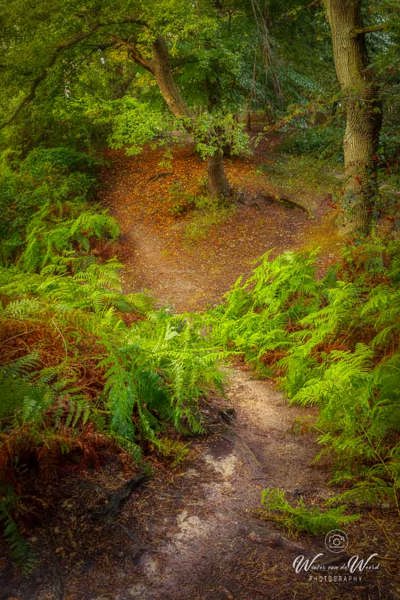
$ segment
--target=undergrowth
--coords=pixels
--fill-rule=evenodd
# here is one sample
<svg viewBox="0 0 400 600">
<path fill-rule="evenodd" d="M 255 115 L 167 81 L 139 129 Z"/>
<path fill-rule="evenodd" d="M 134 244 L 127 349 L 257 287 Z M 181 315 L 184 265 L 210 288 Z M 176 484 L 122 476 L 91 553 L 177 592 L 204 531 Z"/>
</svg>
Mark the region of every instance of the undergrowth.
<svg viewBox="0 0 400 600">
<path fill-rule="evenodd" d="M 97 246 L 100 241 L 115 239 L 119 233 L 117 223 L 94 204 L 91 197 L 92 177 L 87 170 L 91 164 L 89 158 L 65 149 L 43 149 L 29 154 L 18 171 L 6 166 L 1 184 L 16 192 L 4 231 L 6 239 L 0 269 L 0 333 L 1 345 L 0 368 L 0 519 L 13 556 L 25 569 L 33 565 L 33 559 L 20 527 L 21 517 L 29 515 L 29 491 L 25 489 L 28 474 L 43 477 L 56 476 L 59 463 L 71 456 L 85 464 L 95 464 L 102 449 L 107 446 L 130 454 L 138 462 L 150 447 L 178 464 L 186 454 L 185 445 L 178 437 L 202 432 L 203 426 L 198 404 L 202 396 L 223 384 L 217 364 L 225 354 L 205 339 L 198 319 L 154 310 L 152 300 L 143 294 L 123 294 L 119 273 L 121 266 L 116 259 L 103 259 Z M 15 223 L 14 212 L 22 217 Z"/>
<path fill-rule="evenodd" d="M 124 449 L 140 462 L 143 449 L 150 444 L 164 456 L 172 456 L 175 451 L 178 463 L 184 449 L 177 443 L 167 442 L 172 428 L 184 435 L 202 432 L 202 423 L 198 406 L 199 399 L 210 390 L 222 386 L 222 376 L 216 366 L 224 353 L 211 347 L 201 332 L 199 324 L 187 317 L 170 315 L 167 311 L 152 311 L 150 302 L 140 294 L 122 295 L 118 275 L 119 264 L 113 261 L 102 265 L 94 263 L 72 275 L 52 273 L 47 266 L 42 273 L 26 274 L 17 269 L 0 269 L 0 294 L 3 304 L 0 313 L 0 334 L 2 342 L 2 363 L 0 369 L 0 392 L 2 396 L 0 419 L 0 474 L 3 481 L 14 483 L 18 492 L 23 489 L 19 478 L 28 464 L 34 463 L 42 474 L 53 468 L 62 457 L 76 450 L 84 461 L 95 459 L 98 446 L 114 444 Z M 22 549 L 12 524 L 12 511 L 5 515 L 11 515 L 5 530 L 15 557 L 19 560 Z M 23 494 L 13 508 L 17 513 L 24 500 Z M 124 317 L 134 316 L 131 326 L 124 322 Z"/>
<path fill-rule="evenodd" d="M 355 521 L 361 516 L 356 514 L 350 515 L 345 514 L 345 506 L 339 506 L 322 510 L 317 506 L 308 508 L 302 499 L 301 499 L 294 505 L 289 502 L 284 491 L 277 488 L 266 488 L 262 493 L 261 501 L 264 510 L 261 514 L 262 518 L 274 521 L 287 530 L 290 534 L 294 535 L 300 532 L 305 532 L 314 535 L 326 533 Z"/>
<path fill-rule="evenodd" d="M 398 507 L 400 459 L 399 429 L 400 333 L 400 243 L 374 239 L 346 251 L 343 261 L 320 278 L 316 276 L 317 253 L 285 253 L 273 260 L 266 254 L 247 281 L 239 279 L 220 306 L 203 315 L 175 315 L 165 310 L 154 310 L 152 300 L 143 294 L 122 294 L 119 261 L 103 256 L 101 248 L 106 239 L 110 245 L 120 235 L 116 221 L 94 203 L 95 161 L 80 153 L 63 148 L 43 149 L 32 151 L 18 167 L 4 157 L 0 172 L 1 204 L 5 217 L 1 224 L 4 241 L 0 258 L 0 396 L 0 519 L 14 558 L 27 568 L 35 564 L 21 527 L 21 515 L 29 513 L 29 495 L 24 486 L 28 473 L 40 478 L 56 471 L 61 461 L 74 454 L 84 464 L 95 463 L 104 446 L 130 455 L 137 461 L 150 449 L 177 465 L 188 453 L 184 437 L 203 432 L 199 400 L 211 390 L 222 388 L 223 378 L 218 366 L 231 352 L 242 355 L 261 375 L 276 378 L 293 403 L 319 406 L 317 425 L 323 455 L 329 455 L 335 463 L 333 481 L 342 484 L 342 492 L 331 503 L 389 502 Z M 322 514 L 301 504 L 292 507 L 279 490 L 264 492 L 265 509 L 287 527 L 316 532 L 328 526 L 349 522 L 341 507 L 330 507 Z M 206 198 L 195 199 L 192 237 L 209 229 L 215 214 L 227 218 L 224 208 L 211 206 Z"/>
<path fill-rule="evenodd" d="M 235 208 L 232 203 L 228 204 L 226 202 L 216 200 L 207 196 L 196 197 L 194 205 L 195 209 L 191 215 L 190 221 L 187 224 L 185 230 L 185 238 L 188 242 L 206 239 L 209 234 L 212 227 L 225 222 L 234 214 Z"/>
<path fill-rule="evenodd" d="M 267 253 L 247 281 L 239 279 L 227 296 L 225 303 L 210 313 L 209 321 L 214 339 L 228 348 L 239 352 L 261 375 L 276 379 L 293 404 L 319 406 L 319 414 L 316 426 L 322 448 L 320 456 L 328 456 L 334 463 L 334 482 L 342 484 L 344 492 L 333 500 L 360 503 L 389 502 L 398 508 L 400 461 L 399 431 L 400 427 L 400 288 L 400 247 L 397 241 L 384 243 L 377 238 L 368 242 L 348 249 L 341 265 L 330 268 L 323 278 L 316 277 L 316 253 L 284 253 L 272 261 Z"/>
<path fill-rule="evenodd" d="M 170 196 L 172 204 L 169 210 L 172 216 L 176 218 L 182 217 L 186 217 L 185 238 L 187 242 L 191 242 L 207 238 L 212 227 L 225 222 L 232 216 L 235 211 L 234 205 L 223 200 L 210 197 L 206 192 L 202 194 L 187 194 L 183 189 L 181 183 L 171 185 Z"/>
<path fill-rule="evenodd" d="M 319 194 L 325 194 L 327 189 L 335 191 L 339 191 L 341 183 L 340 179 L 334 174 L 338 166 L 330 157 L 326 158 L 321 156 L 317 157 L 297 154 L 282 154 L 281 158 L 271 163 L 267 163 L 259 167 L 260 171 L 268 175 L 268 180 L 278 188 L 287 193 L 299 194 L 310 191 Z"/>
</svg>

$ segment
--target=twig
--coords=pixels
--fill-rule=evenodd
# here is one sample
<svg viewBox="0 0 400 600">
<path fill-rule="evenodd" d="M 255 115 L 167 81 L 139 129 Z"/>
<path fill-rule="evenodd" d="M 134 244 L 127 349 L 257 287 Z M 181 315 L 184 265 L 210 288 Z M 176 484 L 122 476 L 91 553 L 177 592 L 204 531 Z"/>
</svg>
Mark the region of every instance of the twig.
<svg viewBox="0 0 400 600">
<path fill-rule="evenodd" d="M 65 357 L 67 360 L 68 356 L 68 349 L 66 341 L 60 329 L 54 319 L 53 317 L 52 320 L 51 320 L 53 324 L 60 336 L 63 342 L 65 351 Z"/>
</svg>

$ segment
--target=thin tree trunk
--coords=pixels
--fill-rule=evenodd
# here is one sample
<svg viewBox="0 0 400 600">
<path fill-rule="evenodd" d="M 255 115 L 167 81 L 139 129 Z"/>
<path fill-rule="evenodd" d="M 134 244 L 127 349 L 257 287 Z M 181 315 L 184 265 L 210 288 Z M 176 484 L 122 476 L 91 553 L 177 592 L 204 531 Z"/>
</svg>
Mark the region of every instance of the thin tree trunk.
<svg viewBox="0 0 400 600">
<path fill-rule="evenodd" d="M 276 99 L 279 105 L 283 105 L 284 99 L 282 89 L 277 75 L 273 69 L 273 60 L 268 21 L 268 7 L 266 3 L 262 9 L 258 1 L 258 0 L 251 0 L 251 5 L 260 40 L 260 44 L 264 66 L 266 83 L 271 79 L 272 85 Z"/>
<path fill-rule="evenodd" d="M 250 110 L 247 110 L 246 115 L 246 128 L 249 133 L 252 131 L 252 123 L 251 114 Z"/>
<path fill-rule="evenodd" d="M 231 190 L 225 173 L 224 166 L 223 153 L 221 150 L 217 150 L 208 160 L 208 191 L 211 197 L 226 198 L 231 195 Z"/>
<path fill-rule="evenodd" d="M 344 216 L 344 225 L 346 230 L 368 233 L 371 224 L 373 203 L 377 190 L 376 167 L 376 155 L 381 124 L 381 113 L 378 89 L 369 66 L 361 15 L 361 0 L 325 0 L 327 14 L 332 34 L 333 53 L 337 76 L 346 102 L 346 128 L 343 142 L 345 170 L 345 180 L 343 200 Z"/>
</svg>

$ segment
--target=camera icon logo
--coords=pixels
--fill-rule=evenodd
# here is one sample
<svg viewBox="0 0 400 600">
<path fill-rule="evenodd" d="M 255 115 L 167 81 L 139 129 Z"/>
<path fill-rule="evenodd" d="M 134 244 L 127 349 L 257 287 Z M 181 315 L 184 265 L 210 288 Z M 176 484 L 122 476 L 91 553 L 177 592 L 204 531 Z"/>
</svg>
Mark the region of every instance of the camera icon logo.
<svg viewBox="0 0 400 600">
<path fill-rule="evenodd" d="M 335 529 L 328 532 L 325 537 L 325 546 L 330 552 L 334 553 L 338 553 L 342 552 L 346 550 L 348 546 L 348 538 L 347 534 L 343 531 L 339 529 Z"/>
</svg>

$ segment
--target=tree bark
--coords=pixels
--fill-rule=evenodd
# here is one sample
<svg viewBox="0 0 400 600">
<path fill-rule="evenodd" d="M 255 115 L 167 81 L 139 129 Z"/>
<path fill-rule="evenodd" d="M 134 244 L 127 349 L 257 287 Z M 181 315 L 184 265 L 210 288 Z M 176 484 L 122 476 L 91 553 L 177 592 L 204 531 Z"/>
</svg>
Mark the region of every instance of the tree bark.
<svg viewBox="0 0 400 600">
<path fill-rule="evenodd" d="M 345 229 L 350 232 L 368 233 L 371 225 L 373 201 L 377 191 L 376 166 L 376 155 L 381 124 L 381 112 L 378 87 L 374 81 L 372 70 L 369 66 L 361 15 L 361 0 L 324 0 L 332 35 L 333 55 L 338 80 L 346 102 L 346 128 L 343 142 L 345 175 L 343 201 Z"/>
<path fill-rule="evenodd" d="M 188 133 L 193 134 L 194 129 L 193 124 L 194 116 L 185 102 L 175 81 L 170 64 L 168 49 L 165 42 L 162 38 L 157 38 L 153 45 L 153 55 L 149 65 L 158 85 L 160 91 L 170 111 L 176 118 L 184 120 L 184 126 Z M 223 155 L 223 151 L 217 148 L 214 153 L 208 160 L 208 192 L 214 197 L 228 197 L 230 194 L 230 187 L 225 173 Z"/>
<path fill-rule="evenodd" d="M 166 44 L 163 38 L 157 38 L 153 45 L 153 54 L 152 61 L 153 73 L 161 93 L 169 109 L 173 115 L 179 119 L 185 118 L 191 120 L 193 116 L 182 96 L 178 87 L 174 79 L 170 63 L 168 49 Z"/>
<path fill-rule="evenodd" d="M 225 174 L 223 156 L 222 150 L 217 150 L 208 160 L 208 191 L 210 196 L 218 198 L 226 198 L 230 196 L 231 190 Z"/>
</svg>

